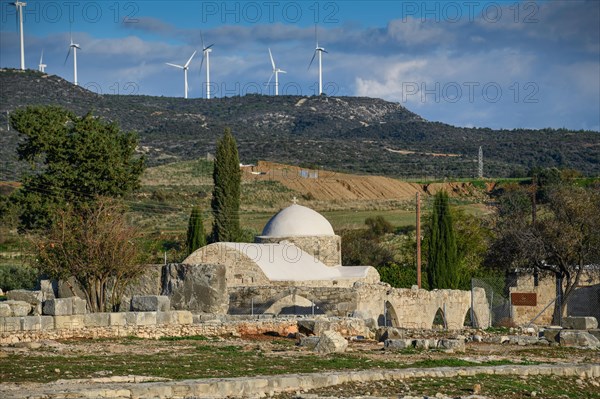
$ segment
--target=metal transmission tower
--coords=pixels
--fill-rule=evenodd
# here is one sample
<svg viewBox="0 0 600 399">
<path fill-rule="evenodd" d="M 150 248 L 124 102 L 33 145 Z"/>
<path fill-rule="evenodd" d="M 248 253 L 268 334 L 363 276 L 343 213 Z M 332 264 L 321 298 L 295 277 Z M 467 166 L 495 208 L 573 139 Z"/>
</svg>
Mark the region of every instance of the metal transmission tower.
<svg viewBox="0 0 600 399">
<path fill-rule="evenodd" d="M 479 148 L 478 157 L 478 178 L 483 178 L 483 153 L 481 145 Z"/>
</svg>

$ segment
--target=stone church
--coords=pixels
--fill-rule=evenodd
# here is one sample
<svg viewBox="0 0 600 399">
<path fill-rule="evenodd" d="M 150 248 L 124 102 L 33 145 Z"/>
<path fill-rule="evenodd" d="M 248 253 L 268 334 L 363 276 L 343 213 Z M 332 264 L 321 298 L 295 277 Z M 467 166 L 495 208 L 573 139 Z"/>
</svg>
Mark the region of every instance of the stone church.
<svg viewBox="0 0 600 399">
<path fill-rule="evenodd" d="M 489 320 L 488 304 L 483 290 L 476 290 L 472 298 L 471 291 L 449 290 L 396 289 L 381 281 L 377 270 L 370 266 L 343 266 L 341 256 L 341 238 L 336 234 L 327 219 L 313 209 L 293 203 L 273 216 L 253 243 L 237 243 L 221 242 L 208 245 L 195 251 L 180 264 L 166 265 L 162 271 L 162 294 L 170 296 L 174 308 L 203 312 L 249 315 L 314 314 L 345 317 L 349 316 L 363 318 L 374 324 L 385 324 L 408 328 L 431 328 L 437 313 L 442 312 L 447 327 L 451 329 L 463 328 L 465 317 L 474 318 L 479 325 L 487 327 Z"/>
</svg>

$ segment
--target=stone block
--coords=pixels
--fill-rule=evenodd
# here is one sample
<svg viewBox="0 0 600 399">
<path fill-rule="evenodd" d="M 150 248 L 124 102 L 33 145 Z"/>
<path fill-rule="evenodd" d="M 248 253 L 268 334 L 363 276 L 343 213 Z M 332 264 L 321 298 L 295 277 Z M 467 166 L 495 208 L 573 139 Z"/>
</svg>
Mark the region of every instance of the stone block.
<svg viewBox="0 0 600 399">
<path fill-rule="evenodd" d="M 125 315 L 126 324 L 129 325 L 140 326 L 157 325 L 157 312 L 126 312 Z"/>
<path fill-rule="evenodd" d="M 79 314 L 84 314 L 88 313 L 87 305 L 87 301 L 78 297 L 70 297 L 72 298 L 67 298 L 72 301 L 72 314 L 76 315 Z"/>
<path fill-rule="evenodd" d="M 57 298 L 44 301 L 43 306 L 43 315 L 61 316 L 65 316 L 72 315 L 73 309 L 73 302 L 71 298 Z"/>
<path fill-rule="evenodd" d="M 11 307 L 7 304 L 3 302 L 0 302 L 0 317 L 10 317 L 12 316 L 12 312 Z"/>
<path fill-rule="evenodd" d="M 379 342 L 383 342 L 389 339 L 393 340 L 404 339 L 404 335 L 403 331 L 396 328 L 390 327 L 381 327 L 377 329 L 375 338 Z"/>
<path fill-rule="evenodd" d="M 55 292 L 54 290 L 55 288 L 51 280 L 40 280 L 40 289 L 42 292 L 43 296 L 43 300 L 52 299 L 56 298 L 55 297 Z"/>
<path fill-rule="evenodd" d="M 2 302 L 10 307 L 10 317 L 20 317 L 27 316 L 31 311 L 31 306 L 28 302 L 22 301 L 9 300 Z"/>
<path fill-rule="evenodd" d="M 7 292 L 6 296 L 8 300 L 20 301 L 28 303 L 31 305 L 33 315 L 41 315 L 42 306 L 41 306 L 44 299 L 44 295 L 42 291 L 35 291 L 20 289 L 18 290 L 13 290 Z"/>
<path fill-rule="evenodd" d="M 594 317 L 564 317 L 563 320 L 562 326 L 567 329 L 582 330 L 590 330 L 598 328 L 598 320 Z"/>
<path fill-rule="evenodd" d="M 193 324 L 194 320 L 193 319 L 193 314 L 189 311 L 173 311 L 176 315 L 177 319 L 177 323 L 181 325 L 189 325 Z"/>
<path fill-rule="evenodd" d="M 51 316 L 27 316 L 22 318 L 22 331 L 45 331 L 54 329 L 54 318 Z"/>
<path fill-rule="evenodd" d="M 388 339 L 384 341 L 384 349 L 387 350 L 391 351 L 398 350 L 402 350 L 415 347 L 414 346 L 414 341 L 411 339 Z"/>
<path fill-rule="evenodd" d="M 84 320 L 84 315 L 63 315 L 61 316 L 54 316 L 55 328 L 56 330 L 65 329 L 80 329 L 85 327 Z"/>
<path fill-rule="evenodd" d="M 14 332 L 21 331 L 22 327 L 22 317 L 3 317 L 1 318 L 0 319 L 0 331 L 1 333 L 8 332 Z"/>
<path fill-rule="evenodd" d="M 457 352 L 464 352 L 466 348 L 465 341 L 460 339 L 440 339 L 438 347 L 442 349 L 453 350 Z"/>
<path fill-rule="evenodd" d="M 298 345 L 304 347 L 305 347 L 310 350 L 314 350 L 319 342 L 320 338 L 321 337 L 313 336 L 306 336 L 304 335 L 298 338 Z"/>
<path fill-rule="evenodd" d="M 131 311 L 140 312 L 165 312 L 170 310 L 170 299 L 166 296 L 153 295 L 149 296 L 133 296 L 131 300 L 130 307 Z"/>
<path fill-rule="evenodd" d="M 171 308 L 175 310 L 188 310 L 194 313 L 210 313 L 227 314 L 229 307 L 229 297 L 226 280 L 226 269 L 224 265 L 203 264 L 199 265 L 177 264 L 170 264 L 163 267 L 162 280 L 162 290 L 161 294 L 170 297 Z"/>
<path fill-rule="evenodd" d="M 316 346 L 314 350 L 317 352 L 326 354 L 327 353 L 334 353 L 345 352 L 348 346 L 348 342 L 340 333 L 333 331 L 325 331 L 320 337 L 320 339 Z"/>
<path fill-rule="evenodd" d="M 543 330 L 543 337 L 548 341 L 551 343 L 556 342 L 558 342 L 558 336 L 562 329 L 562 327 L 550 327 Z"/>
<path fill-rule="evenodd" d="M 600 348 L 600 340 L 593 335 L 585 331 L 573 330 L 562 330 L 559 335 L 559 341 L 561 346 L 580 347 L 588 348 L 593 349 Z"/>
<path fill-rule="evenodd" d="M 593 330 L 590 330 L 587 332 L 594 336 L 600 340 L 600 329 L 591 329 Z"/>
<path fill-rule="evenodd" d="M 84 323 L 85 327 L 105 327 L 110 325 L 110 313 L 88 313 L 83 316 Z"/>
<path fill-rule="evenodd" d="M 178 324 L 177 315 L 174 311 L 169 311 L 167 312 L 158 312 L 156 313 L 157 323 L 159 325 L 171 325 Z"/>
<path fill-rule="evenodd" d="M 114 313 L 109 313 L 109 325 L 112 326 L 125 326 L 126 324 L 126 314 L 128 313 L 116 312 L 112 312 Z"/>
<path fill-rule="evenodd" d="M 431 344 L 430 340 L 428 339 L 419 339 L 415 340 L 415 348 L 418 349 L 426 350 L 431 348 L 430 344 Z"/>
</svg>

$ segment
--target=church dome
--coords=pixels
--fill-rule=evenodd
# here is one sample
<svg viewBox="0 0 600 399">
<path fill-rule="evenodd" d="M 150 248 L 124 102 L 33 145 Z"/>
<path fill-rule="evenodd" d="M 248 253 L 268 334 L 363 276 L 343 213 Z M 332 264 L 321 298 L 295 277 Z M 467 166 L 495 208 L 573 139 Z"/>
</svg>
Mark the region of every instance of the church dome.
<svg viewBox="0 0 600 399">
<path fill-rule="evenodd" d="M 310 208 L 294 204 L 282 210 L 271 218 L 264 228 L 262 234 L 263 237 L 282 237 L 305 236 L 334 236 L 335 234 L 331 225 L 325 217 Z"/>
</svg>

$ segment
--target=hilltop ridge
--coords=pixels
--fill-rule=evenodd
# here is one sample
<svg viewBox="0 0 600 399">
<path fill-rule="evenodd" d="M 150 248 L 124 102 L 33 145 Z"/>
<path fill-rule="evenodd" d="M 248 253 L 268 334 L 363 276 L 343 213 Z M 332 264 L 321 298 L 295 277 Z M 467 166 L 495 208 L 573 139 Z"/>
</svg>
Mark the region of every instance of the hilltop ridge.
<svg viewBox="0 0 600 399">
<path fill-rule="evenodd" d="M 499 130 L 456 127 L 437 122 L 429 122 L 397 103 L 367 97 L 279 96 L 252 95 L 210 99 L 190 99 L 134 95 L 97 94 L 72 84 L 57 76 L 37 72 L 1 69 L 0 77 L 0 156 L 4 162 L 2 179 L 10 179 L 13 173 L 17 178 L 22 166 L 16 163 L 16 148 L 18 137 L 15 131 L 6 132 L 6 111 L 33 104 L 53 104 L 62 106 L 80 114 L 90 112 L 117 123 L 124 129 L 136 131 L 140 137 L 140 151 L 145 153 L 151 165 L 198 158 L 214 151 L 215 142 L 226 126 L 231 127 L 238 142 L 241 159 L 246 163 L 264 160 L 302 166 L 314 166 L 355 173 L 379 174 L 404 178 L 447 178 L 473 177 L 476 173 L 476 162 L 479 145 L 484 149 L 486 175 L 498 177 L 524 174 L 530 167 L 568 167 L 580 170 L 587 175 L 599 175 L 600 134 L 596 132 L 547 129 L 539 130 Z"/>
</svg>

